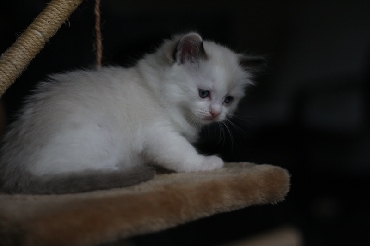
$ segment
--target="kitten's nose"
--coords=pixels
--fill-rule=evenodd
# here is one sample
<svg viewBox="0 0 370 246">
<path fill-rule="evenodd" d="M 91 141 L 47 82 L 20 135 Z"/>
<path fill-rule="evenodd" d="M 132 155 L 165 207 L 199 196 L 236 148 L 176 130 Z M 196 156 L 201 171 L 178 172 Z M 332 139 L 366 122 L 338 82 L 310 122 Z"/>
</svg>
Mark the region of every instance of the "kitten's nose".
<svg viewBox="0 0 370 246">
<path fill-rule="evenodd" d="M 212 109 L 211 108 L 210 113 L 213 119 L 214 118 L 216 118 L 219 114 L 220 116 L 220 111 Z"/>
</svg>

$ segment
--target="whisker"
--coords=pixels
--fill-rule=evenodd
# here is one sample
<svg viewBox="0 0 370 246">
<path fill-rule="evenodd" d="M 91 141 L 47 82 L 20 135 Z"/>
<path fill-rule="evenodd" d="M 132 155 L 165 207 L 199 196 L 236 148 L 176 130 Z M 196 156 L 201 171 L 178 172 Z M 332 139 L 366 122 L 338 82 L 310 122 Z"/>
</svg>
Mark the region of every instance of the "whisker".
<svg viewBox="0 0 370 246">
<path fill-rule="evenodd" d="M 190 114 L 189 116 L 189 120 L 190 124 L 197 127 L 198 128 L 199 128 L 199 124 L 198 123 L 195 115 L 194 114 Z"/>
<path fill-rule="evenodd" d="M 231 147 L 233 151 L 234 145 L 234 137 L 232 136 L 232 132 L 231 131 L 225 122 L 222 121 L 221 123 L 224 125 L 230 136 L 231 143 Z"/>
<path fill-rule="evenodd" d="M 225 143 L 225 133 L 221 123 L 219 122 L 217 122 L 217 124 L 219 128 L 219 139 L 217 143 L 217 144 L 222 143 L 222 148 L 224 147 Z"/>
<path fill-rule="evenodd" d="M 234 123 L 229 119 L 225 118 L 227 119 L 225 119 L 226 123 L 230 124 L 230 126 L 231 126 L 239 133 L 245 138 L 247 137 L 247 133 L 241 128 Z"/>
</svg>

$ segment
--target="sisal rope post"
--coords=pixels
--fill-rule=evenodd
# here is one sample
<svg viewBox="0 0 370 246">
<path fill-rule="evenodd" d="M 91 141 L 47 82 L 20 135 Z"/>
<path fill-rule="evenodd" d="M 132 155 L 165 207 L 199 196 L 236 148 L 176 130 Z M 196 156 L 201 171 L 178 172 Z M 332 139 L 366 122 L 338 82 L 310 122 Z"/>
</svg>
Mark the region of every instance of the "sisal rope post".
<svg viewBox="0 0 370 246">
<path fill-rule="evenodd" d="M 100 28 L 101 23 L 100 10 L 100 0 L 96 0 L 95 3 L 94 11 L 95 17 L 95 26 L 96 44 L 96 65 L 97 69 L 101 68 L 102 60 L 102 54 L 103 50 L 102 41 L 101 26 Z"/>
<path fill-rule="evenodd" d="M 0 58 L 0 98 L 4 93 L 26 68 L 31 61 L 40 51 L 65 21 L 82 2 L 84 0 L 52 0 L 15 42 L 15 43 L 2 54 Z"/>
</svg>

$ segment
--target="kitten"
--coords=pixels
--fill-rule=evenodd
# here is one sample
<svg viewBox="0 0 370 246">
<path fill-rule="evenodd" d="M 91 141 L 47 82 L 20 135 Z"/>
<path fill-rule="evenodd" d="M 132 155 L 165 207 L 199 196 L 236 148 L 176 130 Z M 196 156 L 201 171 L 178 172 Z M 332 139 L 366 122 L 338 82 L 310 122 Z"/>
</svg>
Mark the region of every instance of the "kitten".
<svg viewBox="0 0 370 246">
<path fill-rule="evenodd" d="M 251 57 L 237 54 L 226 48 L 209 41 L 203 41 L 199 34 L 192 32 L 166 41 L 155 53 L 147 55 L 132 68 L 106 67 L 98 70 L 84 71 L 80 70 L 52 76 L 49 81 L 40 84 L 33 95 L 29 97 L 17 120 L 13 123 L 4 138 L 0 156 L 0 183 L 3 191 L 11 193 L 72 193 L 126 186 L 134 184 L 153 178 L 154 170 L 147 165 L 154 164 L 179 172 L 193 172 L 217 169 L 223 167 L 223 160 L 216 156 L 204 156 L 199 154 L 191 144 L 195 142 L 202 126 L 215 122 L 219 122 L 232 115 L 244 93 L 244 88 L 251 83 L 251 71 L 265 61 L 259 57 Z"/>
</svg>

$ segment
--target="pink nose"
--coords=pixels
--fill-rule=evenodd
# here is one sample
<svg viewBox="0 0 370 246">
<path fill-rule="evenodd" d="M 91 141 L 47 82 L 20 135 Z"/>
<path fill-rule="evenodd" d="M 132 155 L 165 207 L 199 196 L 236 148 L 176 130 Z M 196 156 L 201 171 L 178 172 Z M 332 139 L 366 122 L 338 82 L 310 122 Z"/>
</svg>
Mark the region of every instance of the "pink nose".
<svg viewBox="0 0 370 246">
<path fill-rule="evenodd" d="M 214 110 L 210 110 L 210 113 L 213 118 L 216 118 L 219 114 L 220 116 L 220 111 Z"/>
</svg>

